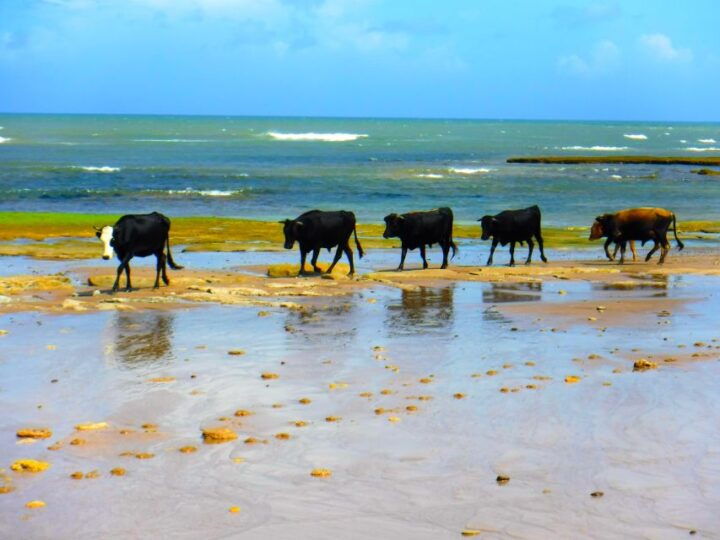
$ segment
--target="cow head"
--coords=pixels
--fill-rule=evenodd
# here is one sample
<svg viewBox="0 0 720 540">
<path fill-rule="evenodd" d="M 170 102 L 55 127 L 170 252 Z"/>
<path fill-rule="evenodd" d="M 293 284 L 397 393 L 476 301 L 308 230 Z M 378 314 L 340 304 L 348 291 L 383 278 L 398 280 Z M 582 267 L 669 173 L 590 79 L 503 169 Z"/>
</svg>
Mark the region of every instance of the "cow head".
<svg viewBox="0 0 720 540">
<path fill-rule="evenodd" d="M 481 223 L 482 234 L 481 235 L 481 240 L 485 241 L 495 234 L 497 219 L 493 216 L 487 215 L 477 220 Z"/>
<path fill-rule="evenodd" d="M 394 237 L 399 237 L 401 233 L 405 219 L 404 217 L 394 213 L 391 214 L 387 215 L 384 219 L 386 226 L 383 236 L 386 239 Z"/>
<path fill-rule="evenodd" d="M 609 223 L 612 218 L 612 214 L 604 214 L 597 217 L 596 218 L 591 227 L 590 235 L 588 240 L 595 240 L 603 237 L 608 236 L 610 229 Z"/>
<path fill-rule="evenodd" d="M 278 222 L 283 224 L 283 228 L 285 240 L 284 247 L 286 249 L 292 249 L 294 245 L 295 241 L 299 240 L 299 235 L 300 231 L 304 225 L 302 221 L 288 219 Z"/>
<path fill-rule="evenodd" d="M 96 232 L 96 236 L 103 242 L 103 253 L 102 257 L 104 260 L 108 260 L 112 258 L 113 252 L 113 234 L 114 230 L 112 226 L 104 226 L 103 228 L 95 227 Z"/>
</svg>

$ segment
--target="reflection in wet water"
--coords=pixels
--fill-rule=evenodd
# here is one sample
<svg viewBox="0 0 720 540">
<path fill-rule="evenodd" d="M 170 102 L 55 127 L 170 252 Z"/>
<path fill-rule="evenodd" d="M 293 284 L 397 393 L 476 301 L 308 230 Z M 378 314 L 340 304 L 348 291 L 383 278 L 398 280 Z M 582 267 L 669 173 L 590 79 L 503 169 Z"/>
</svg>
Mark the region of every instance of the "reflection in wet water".
<svg viewBox="0 0 720 540">
<path fill-rule="evenodd" d="M 664 297 L 668 295 L 667 292 L 671 285 L 670 276 L 658 274 L 652 275 L 636 275 L 633 280 L 618 281 L 605 283 L 599 282 L 591 283 L 594 290 L 608 291 L 627 290 L 650 290 L 656 292 L 653 296 Z"/>
<path fill-rule="evenodd" d="M 131 313 L 118 312 L 114 320 L 114 328 L 115 334 L 113 342 L 114 349 L 119 359 L 123 362 L 131 365 L 160 360 L 170 357 L 172 353 L 172 346 L 174 313 L 159 312 Z"/>
<path fill-rule="evenodd" d="M 305 340 L 312 340 L 329 336 L 344 337 L 349 339 L 355 336 L 357 332 L 357 321 L 355 317 L 356 304 L 342 300 L 317 309 L 311 308 L 299 311 L 289 310 L 285 320 L 285 327 L 286 335 Z"/>
<path fill-rule="evenodd" d="M 446 329 L 452 324 L 454 315 L 454 286 L 439 288 L 421 287 L 417 290 L 402 290 L 401 295 L 401 300 L 399 304 L 393 301 L 387 304 L 387 326 L 396 332 L 415 332 L 419 326 L 426 329 Z"/>
<path fill-rule="evenodd" d="M 524 283 L 490 283 L 489 286 L 483 289 L 482 298 L 485 303 L 525 302 L 526 301 L 539 301 L 542 297 L 542 282 L 526 282 Z"/>
</svg>

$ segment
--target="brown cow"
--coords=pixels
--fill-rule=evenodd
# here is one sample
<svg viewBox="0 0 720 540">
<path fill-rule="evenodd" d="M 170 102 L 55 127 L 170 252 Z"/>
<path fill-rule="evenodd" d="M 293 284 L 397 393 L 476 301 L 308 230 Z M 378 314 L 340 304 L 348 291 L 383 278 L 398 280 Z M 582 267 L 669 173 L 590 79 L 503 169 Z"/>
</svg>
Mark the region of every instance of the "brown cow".
<svg viewBox="0 0 720 540">
<path fill-rule="evenodd" d="M 604 247 L 607 257 L 612 260 L 607 247 L 614 242 L 620 246 L 621 255 L 620 264 L 624 263 L 624 258 L 627 241 L 638 240 L 643 244 L 651 239 L 655 244 L 644 260 L 649 260 L 657 249 L 661 248 L 661 254 L 658 264 L 662 264 L 670 248 L 667 238 L 667 232 L 672 224 L 674 234 L 679 250 L 683 249 L 684 245 L 677 235 L 676 220 L 675 214 L 663 208 L 635 208 L 620 211 L 614 214 L 605 214 L 598 216 L 592 226 L 590 240 L 607 237 Z"/>
</svg>

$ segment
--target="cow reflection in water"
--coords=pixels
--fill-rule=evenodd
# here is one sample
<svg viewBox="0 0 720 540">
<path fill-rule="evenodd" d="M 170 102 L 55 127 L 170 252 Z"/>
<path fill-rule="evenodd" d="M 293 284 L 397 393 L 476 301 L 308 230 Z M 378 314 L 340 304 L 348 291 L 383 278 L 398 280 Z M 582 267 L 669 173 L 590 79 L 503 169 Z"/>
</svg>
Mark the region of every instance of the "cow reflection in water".
<svg viewBox="0 0 720 540">
<path fill-rule="evenodd" d="M 416 290 L 401 290 L 401 303 L 387 303 L 387 325 L 397 331 L 413 331 L 420 327 L 427 329 L 443 329 L 448 327 L 452 324 L 454 316 L 454 286 L 439 288 L 420 287 Z"/>
<path fill-rule="evenodd" d="M 161 360 L 169 358 L 172 353 L 172 343 L 174 315 L 170 313 L 160 312 L 147 312 L 145 313 L 118 313 L 115 320 L 115 332 L 114 347 L 117 357 L 123 362 L 130 365 Z"/>
<path fill-rule="evenodd" d="M 542 296 L 542 282 L 522 282 L 520 283 L 490 283 L 488 287 L 484 287 L 482 294 L 483 302 L 488 303 L 501 303 L 514 302 L 537 301 L 541 300 Z"/>
</svg>

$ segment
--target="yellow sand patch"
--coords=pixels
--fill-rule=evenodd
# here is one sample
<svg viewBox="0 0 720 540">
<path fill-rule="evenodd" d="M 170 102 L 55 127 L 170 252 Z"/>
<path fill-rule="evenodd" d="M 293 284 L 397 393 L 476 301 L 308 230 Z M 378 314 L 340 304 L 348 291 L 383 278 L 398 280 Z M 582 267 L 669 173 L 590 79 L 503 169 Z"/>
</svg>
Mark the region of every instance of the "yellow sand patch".
<svg viewBox="0 0 720 540">
<path fill-rule="evenodd" d="M 469 529 L 464 529 L 461 533 L 462 536 L 467 537 L 477 536 L 477 535 L 481 534 L 481 530 Z"/>
<path fill-rule="evenodd" d="M 21 459 L 14 462 L 11 466 L 11 470 L 19 472 L 28 472 L 35 473 L 44 471 L 50 467 L 50 465 L 48 462 L 40 461 L 32 459 Z"/>
<path fill-rule="evenodd" d="M 329 383 L 328 387 L 329 387 L 330 390 L 341 389 L 347 388 L 349 386 L 348 383 L 342 382 L 337 382 L 333 383 Z"/>
<path fill-rule="evenodd" d="M 197 451 L 197 447 L 191 445 L 187 445 L 180 448 L 179 447 L 179 452 L 184 453 L 193 453 Z"/>
<path fill-rule="evenodd" d="M 238 513 L 241 511 L 240 507 L 236 506 L 233 506 L 229 508 L 229 512 L 232 513 Z"/>
<path fill-rule="evenodd" d="M 314 477 L 326 478 L 331 476 L 333 472 L 329 469 L 323 468 L 316 468 L 316 469 L 311 470 L 310 475 Z"/>
<path fill-rule="evenodd" d="M 235 349 L 234 350 L 230 350 L 228 351 L 228 355 L 235 356 L 240 356 L 245 355 L 245 350 Z"/>
<path fill-rule="evenodd" d="M 288 440 L 292 437 L 291 436 L 289 433 L 281 432 L 283 433 L 277 433 L 274 437 L 280 440 Z"/>
<path fill-rule="evenodd" d="M 44 428 L 21 428 L 16 433 L 16 437 L 21 438 L 44 439 L 52 436 L 52 431 L 48 429 Z"/>
<path fill-rule="evenodd" d="M 261 374 L 261 378 L 265 380 L 279 379 L 279 374 L 268 372 L 266 372 Z"/>
<path fill-rule="evenodd" d="M 168 376 L 164 377 L 157 377 L 149 379 L 148 378 L 148 382 L 157 383 L 171 383 L 176 381 L 176 378 L 171 376 Z"/>
<path fill-rule="evenodd" d="M 311 399 L 307 398 L 301 398 L 298 402 L 301 404 L 306 405 L 311 403 L 312 401 Z"/>
<path fill-rule="evenodd" d="M 644 371 L 658 368 L 657 367 L 657 363 L 650 361 L 646 359 L 639 359 L 634 362 L 633 367 L 633 371 Z"/>
<path fill-rule="evenodd" d="M 570 375 L 565 377 L 564 382 L 570 384 L 576 383 L 580 381 L 581 377 L 573 375 Z"/>
<path fill-rule="evenodd" d="M 242 417 L 249 416 L 253 414 L 251 411 L 242 409 L 238 409 L 240 410 L 235 411 L 234 415 L 238 417 Z"/>
<path fill-rule="evenodd" d="M 46 502 L 39 500 L 34 500 L 26 503 L 25 506 L 30 509 L 41 508 L 46 506 Z"/>
<path fill-rule="evenodd" d="M 107 422 L 97 422 L 95 423 L 89 423 L 77 424 L 74 428 L 78 431 L 86 431 L 103 429 L 109 426 L 108 425 Z"/>
<path fill-rule="evenodd" d="M 339 422 L 341 419 L 341 417 L 337 416 L 328 416 L 324 419 L 328 422 Z"/>
<path fill-rule="evenodd" d="M 126 470 L 124 468 L 120 467 L 116 467 L 110 470 L 110 474 L 113 476 L 123 476 L 126 474 Z"/>
<path fill-rule="evenodd" d="M 202 434 L 203 438 L 206 443 L 218 443 L 227 442 L 238 438 L 237 434 L 232 429 L 225 427 L 218 427 L 214 428 L 207 428 L 202 430 Z"/>
</svg>

